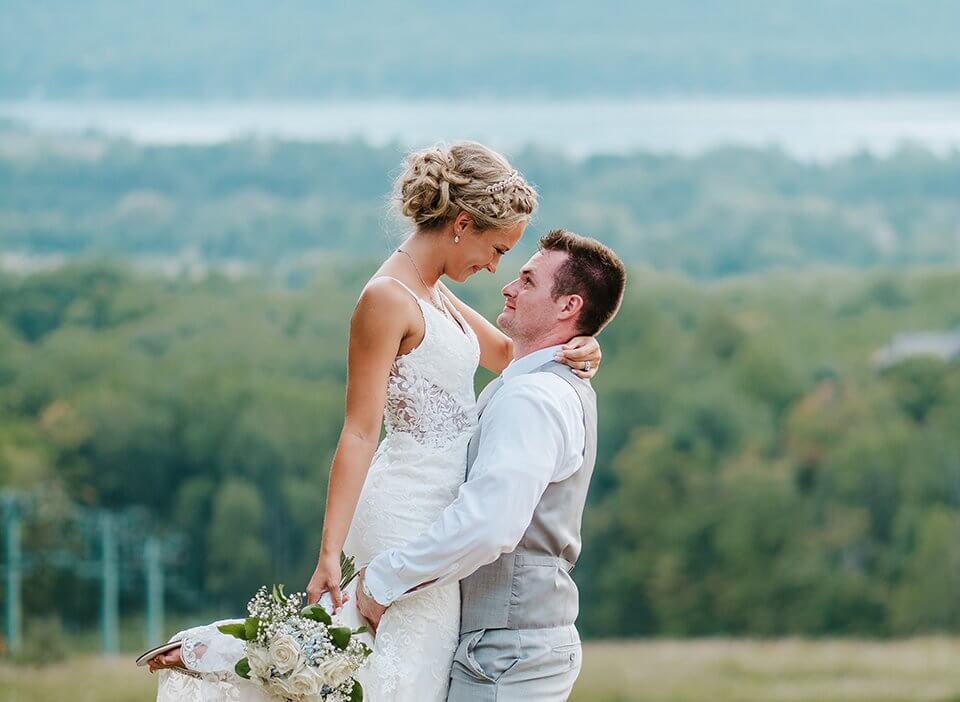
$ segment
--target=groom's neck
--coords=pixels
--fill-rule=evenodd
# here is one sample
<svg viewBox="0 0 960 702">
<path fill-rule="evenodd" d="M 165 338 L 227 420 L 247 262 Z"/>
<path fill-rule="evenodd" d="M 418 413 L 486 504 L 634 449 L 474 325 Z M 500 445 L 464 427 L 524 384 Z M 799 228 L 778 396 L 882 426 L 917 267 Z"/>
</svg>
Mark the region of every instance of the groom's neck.
<svg viewBox="0 0 960 702">
<path fill-rule="evenodd" d="M 514 360 L 518 360 L 535 352 L 550 347 L 567 343 L 572 337 L 567 338 L 564 334 L 559 333 L 533 340 L 520 340 L 514 339 L 514 352 L 513 356 Z"/>
</svg>

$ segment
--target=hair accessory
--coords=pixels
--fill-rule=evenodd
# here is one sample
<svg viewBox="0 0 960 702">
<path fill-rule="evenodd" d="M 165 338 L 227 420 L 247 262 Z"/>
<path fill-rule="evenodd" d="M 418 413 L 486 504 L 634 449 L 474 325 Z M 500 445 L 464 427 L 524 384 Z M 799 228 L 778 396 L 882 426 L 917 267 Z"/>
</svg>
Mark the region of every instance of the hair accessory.
<svg viewBox="0 0 960 702">
<path fill-rule="evenodd" d="M 518 171 L 514 170 L 511 175 L 504 179 L 486 187 L 486 193 L 491 194 L 501 192 L 508 187 L 524 181 L 523 178 Z"/>
</svg>

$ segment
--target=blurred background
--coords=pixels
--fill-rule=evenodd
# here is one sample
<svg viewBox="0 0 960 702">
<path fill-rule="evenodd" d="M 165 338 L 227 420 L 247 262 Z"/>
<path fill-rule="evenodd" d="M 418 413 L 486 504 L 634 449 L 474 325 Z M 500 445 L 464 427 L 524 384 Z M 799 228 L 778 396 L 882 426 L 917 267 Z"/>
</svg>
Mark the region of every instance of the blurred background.
<svg viewBox="0 0 960 702">
<path fill-rule="evenodd" d="M 619 317 L 601 336 L 599 459 L 584 524 L 584 554 L 574 574 L 581 589 L 580 629 L 589 641 L 575 700 L 958 700 L 960 692 L 960 377 L 960 3 L 955 0 L 749 0 L 442 3 L 87 0 L 4 1 L 0 10 L 0 474 L 3 628 L 0 644 L 0 700 L 149 700 L 154 682 L 130 656 L 191 623 L 238 614 L 261 582 L 305 588 L 319 543 L 328 467 L 341 423 L 348 319 L 361 286 L 406 230 L 387 202 L 405 151 L 441 140 L 474 138 L 503 151 L 541 191 L 542 205 L 524 240 L 495 276 L 479 275 L 457 291 L 491 317 L 500 306 L 499 289 L 529 256 L 539 235 L 556 225 L 602 239 L 631 267 L 627 298 Z"/>
</svg>

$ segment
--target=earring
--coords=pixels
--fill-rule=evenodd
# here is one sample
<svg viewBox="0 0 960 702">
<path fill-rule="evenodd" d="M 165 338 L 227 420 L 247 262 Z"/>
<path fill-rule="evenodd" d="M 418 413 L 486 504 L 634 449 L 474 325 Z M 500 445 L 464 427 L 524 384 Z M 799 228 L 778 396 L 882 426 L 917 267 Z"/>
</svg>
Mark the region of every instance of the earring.
<svg viewBox="0 0 960 702">
<path fill-rule="evenodd" d="M 459 243 L 460 239 L 460 238 L 459 234 L 455 236 L 454 241 L 455 243 Z"/>
</svg>

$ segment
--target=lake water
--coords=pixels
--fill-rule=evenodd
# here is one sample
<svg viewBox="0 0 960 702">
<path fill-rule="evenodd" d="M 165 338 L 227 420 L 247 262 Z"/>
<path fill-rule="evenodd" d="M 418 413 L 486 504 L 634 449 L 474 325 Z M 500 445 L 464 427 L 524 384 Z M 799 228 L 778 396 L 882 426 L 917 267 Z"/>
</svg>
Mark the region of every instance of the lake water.
<svg viewBox="0 0 960 702">
<path fill-rule="evenodd" d="M 180 103 L 108 102 L 0 102 L 0 118 L 10 118 L 44 130 L 98 130 L 146 143 L 212 143 L 250 135 L 310 140 L 362 139 L 377 145 L 396 142 L 408 147 L 468 137 L 511 151 L 532 143 L 573 156 L 641 150 L 693 154 L 722 145 L 776 146 L 800 159 L 829 160 L 862 150 L 884 155 L 909 140 L 940 154 L 960 149 L 960 95 L 865 98 L 711 98 L 551 101 L 401 101 Z"/>
</svg>

